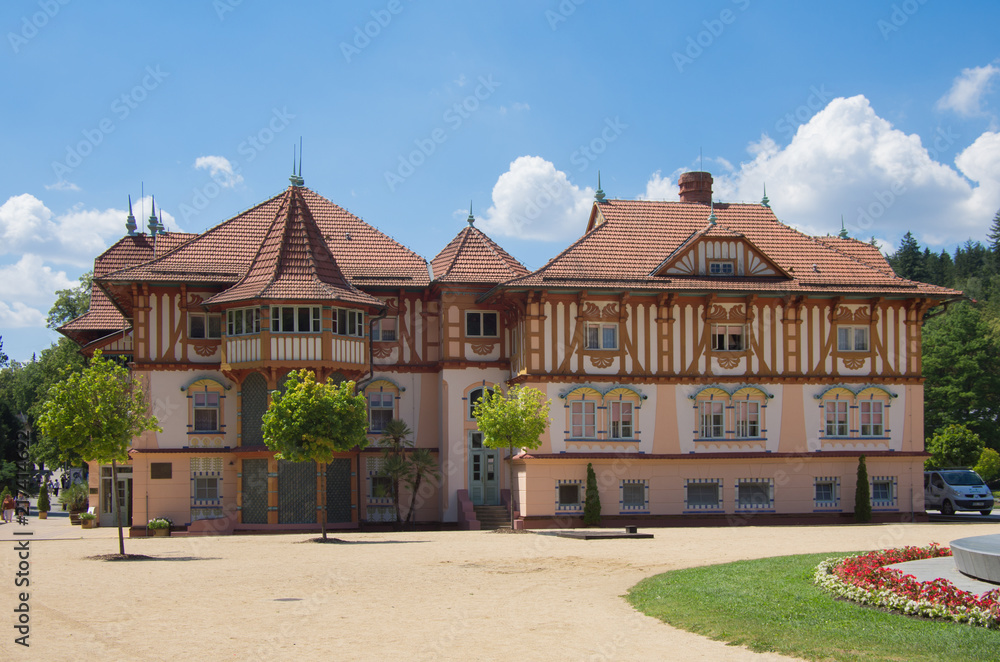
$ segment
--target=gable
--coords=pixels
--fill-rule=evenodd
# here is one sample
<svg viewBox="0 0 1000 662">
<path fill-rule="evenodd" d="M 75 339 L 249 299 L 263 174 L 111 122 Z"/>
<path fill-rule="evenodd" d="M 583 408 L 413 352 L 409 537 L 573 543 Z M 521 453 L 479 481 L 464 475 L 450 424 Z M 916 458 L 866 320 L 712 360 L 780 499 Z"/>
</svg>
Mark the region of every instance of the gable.
<svg viewBox="0 0 1000 662">
<path fill-rule="evenodd" d="M 729 236 L 696 235 L 680 246 L 650 274 L 654 276 L 740 277 L 790 277 L 787 273 L 777 265 L 745 237 L 733 233 Z"/>
</svg>

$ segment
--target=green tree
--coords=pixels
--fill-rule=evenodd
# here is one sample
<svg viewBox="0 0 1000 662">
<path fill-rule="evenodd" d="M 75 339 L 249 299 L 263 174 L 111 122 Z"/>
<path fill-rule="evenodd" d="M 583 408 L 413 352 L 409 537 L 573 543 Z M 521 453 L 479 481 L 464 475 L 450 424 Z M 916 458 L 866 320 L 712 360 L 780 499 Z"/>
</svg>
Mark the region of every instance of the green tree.
<svg viewBox="0 0 1000 662">
<path fill-rule="evenodd" d="M 412 524 L 415 512 L 416 501 L 421 483 L 426 478 L 438 479 L 440 474 L 436 460 L 428 449 L 422 448 L 415 450 L 411 455 L 409 461 L 409 470 L 405 481 L 411 492 L 411 498 L 408 512 L 405 520 Z"/>
<path fill-rule="evenodd" d="M 983 452 L 984 444 L 979 436 L 964 425 L 953 424 L 938 430 L 933 437 L 926 440 L 925 450 L 931 455 L 925 462 L 925 470 L 952 467 L 970 467 L 977 462 Z"/>
<path fill-rule="evenodd" d="M 984 448 L 974 469 L 985 481 L 993 481 L 1000 473 L 1000 453 L 993 449 L 989 448 Z"/>
<path fill-rule="evenodd" d="M 386 423 L 380 442 L 383 447 L 383 460 L 381 474 L 389 479 L 391 487 L 391 498 L 393 499 L 397 529 L 401 529 L 403 524 L 400 508 L 400 483 L 404 481 L 410 472 L 410 466 L 405 456 L 405 449 L 414 445 L 410 438 L 412 431 L 404 421 L 399 419 L 392 419 Z"/>
<path fill-rule="evenodd" d="M 87 312 L 89 308 L 93 275 L 93 271 L 87 271 L 79 277 L 79 285 L 74 288 L 55 291 L 56 299 L 49 311 L 46 321 L 46 326 L 51 329 L 55 329 Z"/>
<path fill-rule="evenodd" d="M 514 524 L 513 495 L 514 491 L 513 468 L 514 448 L 535 449 L 541 444 L 540 438 L 549 424 L 548 410 L 551 403 L 542 392 L 534 388 L 517 385 L 510 389 L 506 396 L 497 388 L 493 391 L 485 390 L 482 398 L 476 403 L 473 413 L 477 421 L 479 430 L 483 433 L 483 445 L 496 449 L 507 447 L 509 454 L 509 485 L 512 497 L 510 513 L 512 531 Z"/>
<path fill-rule="evenodd" d="M 275 452 L 277 458 L 295 462 L 312 461 L 324 464 L 331 462 L 334 453 L 366 448 L 368 441 L 366 434 L 368 424 L 367 409 L 364 394 L 355 394 L 355 383 L 351 381 L 318 383 L 312 370 L 291 371 L 284 384 L 285 392 L 274 391 L 271 403 L 263 417 L 262 428 L 264 441 L 268 448 Z M 321 524 L 323 541 L 327 539 L 326 524 L 327 518 L 324 497 L 322 507 Z M 326 472 L 324 467 L 324 488 L 319 491 L 325 496 L 325 480 Z"/>
<path fill-rule="evenodd" d="M 937 430 L 951 424 L 965 424 L 980 436 L 989 447 L 1000 449 L 1000 430 L 997 425 L 1000 409 L 1000 333 L 994 328 L 981 309 L 962 303 L 950 307 L 947 313 L 931 319 L 925 325 L 922 338 L 925 414 L 925 429 Z"/>
<path fill-rule="evenodd" d="M 871 521 L 872 512 L 870 496 L 870 489 L 865 456 L 861 455 L 859 459 L 857 473 L 857 481 L 855 495 L 855 521 L 859 523 L 866 523 Z"/>
<path fill-rule="evenodd" d="M 596 475 L 591 462 L 587 464 L 587 468 L 586 491 L 583 518 L 584 524 L 588 526 L 595 526 L 600 523 L 601 515 L 601 505 Z"/>
<path fill-rule="evenodd" d="M 925 276 L 922 253 L 918 243 L 910 231 L 904 235 L 898 251 L 888 259 L 896 274 L 903 278 L 921 281 Z"/>
<path fill-rule="evenodd" d="M 43 433 L 58 445 L 63 458 L 80 457 L 87 461 L 112 464 L 113 484 L 117 485 L 117 462 L 127 462 L 127 452 L 133 438 L 147 430 L 160 430 L 156 418 L 149 413 L 149 405 L 139 381 L 125 368 L 102 357 L 98 351 L 88 366 L 78 373 L 72 374 L 50 388 L 38 424 Z M 119 499 L 113 498 L 119 537 L 119 553 L 124 555 L 123 524 Z"/>
</svg>

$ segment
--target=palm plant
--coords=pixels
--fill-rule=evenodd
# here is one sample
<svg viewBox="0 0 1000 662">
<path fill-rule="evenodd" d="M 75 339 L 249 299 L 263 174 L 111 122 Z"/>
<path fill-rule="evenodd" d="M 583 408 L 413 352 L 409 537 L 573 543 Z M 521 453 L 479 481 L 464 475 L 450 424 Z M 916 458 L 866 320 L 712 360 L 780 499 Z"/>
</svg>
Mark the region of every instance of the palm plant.
<svg viewBox="0 0 1000 662">
<path fill-rule="evenodd" d="M 413 446 L 413 442 L 408 438 L 412 435 L 412 431 L 404 421 L 399 419 L 392 419 L 386 423 L 380 443 L 383 447 L 383 464 L 381 473 L 390 479 L 392 486 L 392 497 L 394 506 L 397 529 L 402 527 L 402 521 L 400 511 L 400 500 L 399 483 L 409 474 L 409 465 L 405 456 L 405 448 Z"/>
<path fill-rule="evenodd" d="M 411 499 L 406 521 L 412 523 L 415 509 L 416 501 L 421 482 L 424 477 L 438 479 L 440 475 L 437 462 L 428 449 L 422 448 L 414 451 L 411 455 L 409 465 L 409 472 L 405 482 L 411 489 Z"/>
</svg>

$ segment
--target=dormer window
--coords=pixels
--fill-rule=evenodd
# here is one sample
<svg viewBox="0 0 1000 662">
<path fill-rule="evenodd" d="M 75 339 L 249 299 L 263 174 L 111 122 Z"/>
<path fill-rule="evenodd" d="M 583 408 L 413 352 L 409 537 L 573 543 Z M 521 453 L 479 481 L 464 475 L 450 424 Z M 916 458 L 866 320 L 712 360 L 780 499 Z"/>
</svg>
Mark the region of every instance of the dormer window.
<svg viewBox="0 0 1000 662">
<path fill-rule="evenodd" d="M 735 273 L 735 266 L 733 261 L 727 260 L 708 260 L 708 271 L 711 276 L 733 276 Z"/>
</svg>

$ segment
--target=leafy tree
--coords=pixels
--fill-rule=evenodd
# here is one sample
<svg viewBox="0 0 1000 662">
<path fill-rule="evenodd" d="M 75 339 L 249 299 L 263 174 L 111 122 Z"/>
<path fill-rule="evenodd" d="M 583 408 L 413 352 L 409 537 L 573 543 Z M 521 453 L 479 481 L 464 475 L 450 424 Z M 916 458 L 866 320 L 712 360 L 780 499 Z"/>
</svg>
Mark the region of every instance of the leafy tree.
<svg viewBox="0 0 1000 662">
<path fill-rule="evenodd" d="M 149 413 L 149 405 L 139 381 L 125 368 L 102 357 L 98 351 L 89 366 L 51 387 L 37 422 L 43 433 L 57 444 L 63 458 L 80 457 L 87 461 L 112 464 L 113 484 L 117 486 L 117 462 L 127 462 L 127 450 L 133 438 L 147 430 L 160 430 L 157 419 Z M 119 553 L 125 555 L 119 498 L 113 498 L 119 537 Z"/>
<path fill-rule="evenodd" d="M 478 428 L 483 434 L 483 444 L 490 448 L 507 448 L 509 452 L 509 484 L 513 498 L 514 489 L 513 470 L 514 448 L 534 449 L 541 445 L 540 438 L 549 424 L 548 409 L 551 403 L 542 392 L 534 388 L 517 385 L 510 389 L 506 396 L 498 389 L 491 391 L 485 390 L 483 396 L 475 405 L 473 413 L 478 423 Z M 513 502 L 510 510 L 511 530 L 514 525 Z"/>
<path fill-rule="evenodd" d="M 870 496 L 870 490 L 865 456 L 862 454 L 859 458 L 857 473 L 857 482 L 855 494 L 855 521 L 859 523 L 866 523 L 871 521 L 871 516 L 872 510 Z"/>
<path fill-rule="evenodd" d="M 994 217 L 989 231 L 987 235 L 988 240 L 988 247 L 991 252 L 992 258 L 992 265 L 994 272 L 1000 271 L 1000 211 L 998 211 Z"/>
<path fill-rule="evenodd" d="M 74 288 L 55 291 L 56 299 L 49 311 L 46 321 L 46 326 L 51 329 L 57 328 L 83 314 L 89 310 L 93 271 L 87 271 L 79 277 L 79 285 Z"/>
<path fill-rule="evenodd" d="M 437 462 L 428 449 L 421 448 L 415 450 L 411 455 L 409 461 L 409 471 L 406 478 L 406 484 L 411 490 L 411 498 L 406 521 L 412 524 L 418 492 L 424 477 L 437 479 L 440 477 Z"/>
<path fill-rule="evenodd" d="M 932 318 L 925 326 L 923 333 L 923 373 L 925 380 L 925 425 L 927 430 L 937 430 L 951 424 L 965 424 L 982 438 L 987 446 L 1000 449 L 1000 430 L 996 424 L 1000 415 L 1000 334 L 993 328 L 981 309 L 963 303 L 951 307 L 947 314 Z"/>
<path fill-rule="evenodd" d="M 935 435 L 926 441 L 925 450 L 932 455 L 925 462 L 925 469 L 934 469 L 950 467 L 971 467 L 980 457 L 984 448 L 983 442 L 977 434 L 963 425 L 953 424 L 938 430 Z"/>
<path fill-rule="evenodd" d="M 368 425 L 367 409 L 364 394 L 355 394 L 355 383 L 351 381 L 318 383 L 312 370 L 291 371 L 284 384 L 285 392 L 274 391 L 271 403 L 262 420 L 262 429 L 265 445 L 276 453 L 276 457 L 294 462 L 312 461 L 325 464 L 331 462 L 334 453 L 348 451 L 354 448 L 365 448 L 368 443 L 366 433 Z M 324 498 L 321 520 L 323 541 L 327 539 L 325 502 Z M 325 487 L 319 492 L 325 496 Z"/>
<path fill-rule="evenodd" d="M 584 524 L 588 526 L 595 526 L 600 523 L 601 515 L 601 505 L 596 475 L 591 462 L 587 464 L 587 470 L 586 489 L 583 520 Z"/>
<path fill-rule="evenodd" d="M 412 435 L 412 431 L 404 421 L 399 419 L 392 419 L 386 423 L 380 442 L 383 446 L 383 463 L 381 471 L 382 475 L 388 477 L 391 485 L 391 496 L 394 506 L 397 529 L 401 529 L 403 524 L 400 509 L 400 484 L 408 475 L 410 471 L 410 466 L 405 456 L 405 448 L 413 446 L 413 442 L 408 438 Z"/>
<path fill-rule="evenodd" d="M 888 259 L 896 274 L 903 278 L 920 281 L 924 279 L 925 274 L 923 260 L 923 256 L 918 243 L 910 231 L 904 235 L 898 251 Z"/>
<path fill-rule="evenodd" d="M 1000 453 L 993 449 L 989 448 L 984 448 L 974 469 L 985 481 L 991 481 L 1000 475 Z"/>
<path fill-rule="evenodd" d="M 3 347 L 2 336 L 0 336 L 0 368 L 4 368 L 8 366 L 9 362 L 9 358 L 3 351 Z"/>
</svg>

